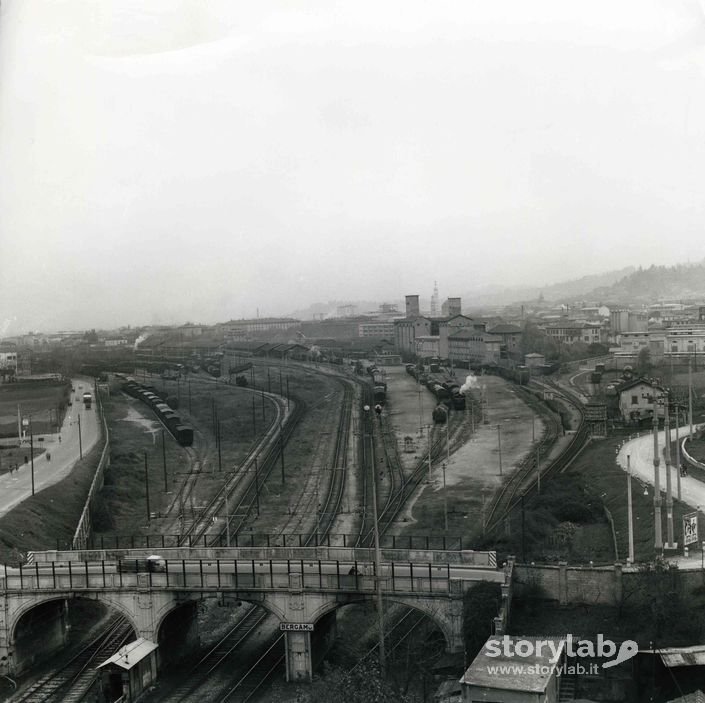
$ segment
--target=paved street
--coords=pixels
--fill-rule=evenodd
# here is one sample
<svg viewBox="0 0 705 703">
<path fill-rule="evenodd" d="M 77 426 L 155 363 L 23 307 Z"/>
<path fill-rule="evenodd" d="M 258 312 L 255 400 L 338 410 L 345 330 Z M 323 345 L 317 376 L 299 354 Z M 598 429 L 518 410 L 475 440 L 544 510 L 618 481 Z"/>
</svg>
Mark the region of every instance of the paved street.
<svg viewBox="0 0 705 703">
<path fill-rule="evenodd" d="M 649 486 L 654 486 L 653 447 L 653 434 L 649 432 L 627 442 L 622 446 L 617 456 L 617 464 L 626 471 L 627 467 L 627 456 L 630 456 L 630 464 L 633 476 Z M 694 509 L 699 509 L 705 514 L 705 484 L 697 479 L 690 476 L 681 477 L 681 496 L 683 501 Z M 659 480 L 662 493 L 663 536 L 666 540 L 666 514 L 665 510 L 666 480 L 666 468 L 663 456 L 665 437 L 665 430 L 657 433 L 660 457 Z M 692 549 L 689 557 L 669 557 L 669 561 L 676 561 L 680 568 L 701 568 L 702 556 L 698 545 L 693 545 L 697 550 Z M 672 443 L 671 452 L 672 458 L 671 475 L 673 499 L 678 498 L 677 489 L 678 471 L 675 465 L 675 428 L 671 432 Z M 689 428 L 687 425 L 678 429 L 681 440 L 688 435 Z M 675 525 L 676 540 L 681 541 L 681 525 Z"/>
<path fill-rule="evenodd" d="M 72 395 L 73 406 L 69 407 L 59 434 L 47 434 L 41 435 L 45 439 L 41 443 L 35 437 L 35 447 L 44 446 L 47 451 L 34 459 L 34 475 L 35 493 L 59 481 L 68 475 L 80 456 L 79 439 L 79 416 L 81 425 L 80 430 L 82 450 L 84 457 L 96 443 L 99 437 L 98 418 L 95 402 L 90 410 L 83 408 L 82 395 L 85 390 L 93 393 L 92 384 L 89 379 L 74 378 L 72 382 L 75 391 Z M 19 470 L 0 475 L 0 516 L 5 514 L 29 496 L 32 490 L 32 479 L 31 462 L 20 465 Z M 23 444 L 29 457 L 29 439 Z"/>
</svg>

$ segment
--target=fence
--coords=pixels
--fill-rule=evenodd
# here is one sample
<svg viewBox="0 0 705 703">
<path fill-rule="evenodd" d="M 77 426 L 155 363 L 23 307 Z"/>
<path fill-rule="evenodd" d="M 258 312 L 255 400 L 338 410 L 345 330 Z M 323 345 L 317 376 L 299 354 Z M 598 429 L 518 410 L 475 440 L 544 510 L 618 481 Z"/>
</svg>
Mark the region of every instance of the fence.
<svg viewBox="0 0 705 703">
<path fill-rule="evenodd" d="M 103 486 L 105 468 L 109 465 L 110 455 L 110 441 L 108 428 L 103 409 L 102 401 L 96 385 L 96 409 L 100 414 L 105 442 L 84 506 L 83 510 L 73 537 L 72 544 L 72 549 L 81 549 L 85 548 L 91 533 L 91 507 L 96 495 L 100 491 Z"/>
</svg>

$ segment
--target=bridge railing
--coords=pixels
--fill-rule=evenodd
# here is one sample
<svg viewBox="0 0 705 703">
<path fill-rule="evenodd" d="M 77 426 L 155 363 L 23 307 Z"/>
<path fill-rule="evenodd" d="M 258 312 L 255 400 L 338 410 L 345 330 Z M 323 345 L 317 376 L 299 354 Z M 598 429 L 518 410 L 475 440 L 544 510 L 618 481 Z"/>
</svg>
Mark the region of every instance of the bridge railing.
<svg viewBox="0 0 705 703">
<path fill-rule="evenodd" d="M 378 579 L 384 593 L 459 594 L 463 592 L 463 581 L 492 580 L 503 583 L 506 577 L 502 571 L 484 572 L 480 578 L 469 568 L 465 574 L 458 565 L 426 563 L 384 563 L 378 577 L 374 569 L 374 562 L 307 561 L 205 560 L 166 560 L 158 572 L 144 569 L 141 559 L 125 560 L 118 565 L 114 562 L 50 563 L 42 566 L 36 561 L 32 567 L 6 568 L 0 580 L 0 591 L 26 593 L 67 591 L 136 590 L 241 591 L 336 592 L 374 593 Z"/>
<path fill-rule="evenodd" d="M 213 535 L 185 535 L 176 533 L 151 535 L 133 534 L 90 535 L 82 548 L 92 550 L 138 548 L 163 549 L 182 545 L 185 541 L 188 547 L 211 546 L 226 547 L 224 533 L 219 544 L 213 546 Z M 327 533 L 323 535 L 311 535 L 307 533 L 265 533 L 246 531 L 231 535 L 231 547 L 303 547 L 308 545 L 319 546 L 352 548 L 359 542 L 358 533 Z M 388 549 L 450 550 L 448 549 L 467 550 L 473 545 L 461 536 L 445 535 L 427 535 L 380 535 L 380 547 Z M 57 549 L 61 548 L 57 542 Z"/>
<path fill-rule="evenodd" d="M 374 550 L 369 548 L 317 547 L 216 547 L 174 547 L 161 550 L 157 553 L 165 559 L 190 560 L 230 560 L 253 559 L 258 561 L 269 560 L 317 560 L 350 562 L 370 562 L 374 560 Z M 382 549 L 381 554 L 383 560 L 391 562 L 446 564 L 454 564 L 485 569 L 496 567 L 496 551 L 466 551 L 403 549 Z M 121 559 L 142 559 L 153 554 L 155 550 L 139 549 L 104 549 L 102 550 L 53 550 L 34 553 L 34 560 L 39 563 L 58 562 L 72 562 L 115 561 Z"/>
</svg>

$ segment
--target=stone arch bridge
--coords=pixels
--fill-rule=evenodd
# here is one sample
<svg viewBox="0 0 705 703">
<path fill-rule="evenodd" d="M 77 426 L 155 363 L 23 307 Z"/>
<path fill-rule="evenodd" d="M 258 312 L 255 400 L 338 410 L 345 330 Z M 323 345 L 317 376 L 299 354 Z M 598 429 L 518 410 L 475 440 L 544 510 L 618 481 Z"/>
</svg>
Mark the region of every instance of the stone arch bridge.
<svg viewBox="0 0 705 703">
<path fill-rule="evenodd" d="M 13 673 L 19 669 L 16 648 L 19 621 L 34 609 L 52 602 L 61 603 L 73 598 L 95 599 L 126 616 L 137 635 L 156 642 L 166 617 L 180 607 L 208 596 L 256 603 L 275 615 L 286 633 L 287 680 L 310 680 L 313 668 L 312 630 L 317 630 L 317 641 L 329 642 L 335 627 L 335 611 L 343 605 L 373 599 L 379 582 L 384 599 L 415 608 L 430 617 L 444 634 L 448 651 L 462 651 L 463 593 L 476 581 L 500 582 L 507 605 L 511 580 L 508 568 L 497 569 L 495 552 L 383 549 L 378 575 L 375 568 L 374 549 L 326 547 L 274 548 L 176 548 L 161 550 L 157 571 L 148 570 L 145 550 L 48 551 L 33 554 L 33 562 L 18 569 L 0 569 L 0 591 L 3 599 L 0 611 L 0 672 Z"/>
</svg>

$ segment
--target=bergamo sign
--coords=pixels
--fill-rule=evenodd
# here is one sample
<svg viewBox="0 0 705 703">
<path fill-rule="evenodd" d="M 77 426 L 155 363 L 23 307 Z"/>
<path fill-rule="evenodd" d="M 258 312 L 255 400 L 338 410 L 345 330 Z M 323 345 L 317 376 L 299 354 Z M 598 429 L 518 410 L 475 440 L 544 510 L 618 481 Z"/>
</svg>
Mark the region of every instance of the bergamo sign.
<svg viewBox="0 0 705 703">
<path fill-rule="evenodd" d="M 698 542 L 698 513 L 690 513 L 683 516 L 683 542 L 685 546 Z"/>
<path fill-rule="evenodd" d="M 314 625 L 311 623 L 299 623 L 282 622 L 280 625 L 280 631 L 299 631 L 310 632 L 314 631 Z"/>
</svg>

